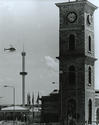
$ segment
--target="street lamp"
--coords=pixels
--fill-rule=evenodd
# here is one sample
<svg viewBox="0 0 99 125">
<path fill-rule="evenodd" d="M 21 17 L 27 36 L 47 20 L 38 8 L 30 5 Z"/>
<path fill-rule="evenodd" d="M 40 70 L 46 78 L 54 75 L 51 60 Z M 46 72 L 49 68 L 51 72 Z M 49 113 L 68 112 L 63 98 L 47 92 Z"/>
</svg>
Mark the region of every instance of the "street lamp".
<svg viewBox="0 0 99 125">
<path fill-rule="evenodd" d="M 15 87 L 13 86 L 5 85 L 2 87 L 8 88 L 12 88 L 13 90 L 13 120 L 14 122 L 14 118 L 15 106 Z"/>
</svg>

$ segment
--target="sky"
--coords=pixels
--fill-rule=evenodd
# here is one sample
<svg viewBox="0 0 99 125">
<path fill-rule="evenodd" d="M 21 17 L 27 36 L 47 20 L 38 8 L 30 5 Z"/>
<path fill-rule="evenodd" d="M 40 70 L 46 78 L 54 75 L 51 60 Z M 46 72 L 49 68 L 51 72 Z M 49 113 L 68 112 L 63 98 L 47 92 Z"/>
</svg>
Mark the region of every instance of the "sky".
<svg viewBox="0 0 99 125">
<path fill-rule="evenodd" d="M 54 90 L 58 88 L 58 61 L 55 57 L 59 56 L 58 55 L 59 49 L 59 11 L 57 7 L 56 8 L 55 3 L 68 1 L 66 0 L 0 0 L 0 98 L 0 104 L 12 104 L 13 102 L 13 92 L 11 88 L 5 88 L 2 86 L 7 85 L 11 85 L 15 87 L 16 94 L 15 98 L 16 102 L 16 104 L 21 104 L 22 102 L 22 79 L 20 75 L 19 74 L 22 70 L 22 60 L 21 53 L 23 49 L 23 45 L 26 52 L 26 72 L 27 70 L 28 74 L 26 77 L 26 81 L 25 86 L 26 86 L 25 93 L 26 96 L 29 91 L 32 96 L 33 91 L 36 97 L 39 90 L 40 95 L 47 95 Z M 98 40 L 99 26 L 99 10 L 98 8 L 95 12 L 95 17 L 94 15 L 95 23 L 94 27 L 95 31 L 95 45 L 96 57 L 99 58 L 99 50 L 98 48 L 99 44 Z M 99 90 L 99 83 L 98 85 L 99 77 L 98 78 L 99 71 L 99 61 L 97 61 L 95 67 L 95 88 Z M 16 48 L 16 52 L 11 53 L 7 51 L 5 52 L 4 53 L 4 48 L 9 48 L 10 45 L 12 45 Z M 99 0 L 91 0 L 89 1 L 98 6 L 99 6 Z M 52 82 L 54 82 L 57 84 L 52 84 Z"/>
</svg>

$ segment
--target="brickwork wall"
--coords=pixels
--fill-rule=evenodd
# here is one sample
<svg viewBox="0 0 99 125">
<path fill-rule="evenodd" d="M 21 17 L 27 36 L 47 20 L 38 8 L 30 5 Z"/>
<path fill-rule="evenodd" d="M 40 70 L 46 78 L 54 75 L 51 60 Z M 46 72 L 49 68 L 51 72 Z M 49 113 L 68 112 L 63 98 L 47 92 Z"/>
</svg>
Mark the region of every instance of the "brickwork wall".
<svg viewBox="0 0 99 125">
<path fill-rule="evenodd" d="M 89 101 L 91 98 L 92 104 L 92 121 L 95 121 L 95 100 L 94 81 L 94 64 L 95 60 L 94 55 L 94 22 L 93 15 L 94 11 L 96 8 L 94 5 L 89 2 L 85 1 L 81 1 L 77 2 L 71 2 L 55 4 L 59 7 L 60 11 L 60 29 L 59 33 L 60 33 L 59 39 L 60 39 L 59 43 L 60 47 L 59 51 L 60 57 L 60 71 L 62 71 L 62 73 L 60 75 L 60 92 L 62 93 L 61 97 L 62 103 L 61 101 L 62 109 L 62 118 L 64 121 L 66 125 L 69 125 L 68 119 L 68 110 L 71 110 L 69 106 L 68 105 L 69 100 L 75 101 L 76 103 L 76 108 L 75 106 L 76 112 L 76 121 L 74 120 L 75 123 L 80 125 L 81 123 L 85 124 L 85 121 L 88 121 L 89 110 L 88 107 Z M 69 67 L 73 65 L 75 67 L 75 71 L 76 81 L 75 85 L 69 83 Z M 72 33 L 75 37 L 75 50 L 70 50 L 69 47 L 69 37 Z M 70 23 L 67 18 L 69 17 L 67 17 L 70 12 L 72 12 L 76 13 L 77 18 L 75 21 L 75 22 Z M 89 77 L 88 72 L 89 65 L 91 68 L 91 72 L 92 70 L 91 77 L 91 84 L 90 87 L 88 81 Z M 91 50 L 90 53 L 88 49 L 89 45 L 88 42 L 89 35 L 91 38 Z M 91 15 L 91 24 L 88 23 L 88 15 Z M 71 104 L 71 107 L 73 107 L 73 104 Z"/>
</svg>

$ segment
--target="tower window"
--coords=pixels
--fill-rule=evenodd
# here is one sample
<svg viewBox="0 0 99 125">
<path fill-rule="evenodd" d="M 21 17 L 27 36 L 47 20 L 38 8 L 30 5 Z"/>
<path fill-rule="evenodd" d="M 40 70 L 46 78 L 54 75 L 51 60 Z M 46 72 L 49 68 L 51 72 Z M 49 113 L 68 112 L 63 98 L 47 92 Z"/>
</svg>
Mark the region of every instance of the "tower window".
<svg viewBox="0 0 99 125">
<path fill-rule="evenodd" d="M 92 122 L 92 102 L 90 98 L 88 106 L 89 111 L 89 115 L 88 122 L 90 125 Z"/>
<path fill-rule="evenodd" d="M 67 104 L 68 104 L 67 113 L 67 117 L 68 125 L 76 125 L 76 121 L 75 123 L 76 119 L 76 101 L 74 99 L 70 99 L 72 100 L 69 100 Z M 71 118 L 72 118 L 72 119 L 71 120 Z"/>
<path fill-rule="evenodd" d="M 88 50 L 91 51 L 91 36 L 88 37 L 88 43 L 89 41 L 88 45 L 89 43 L 88 47 L 89 46 Z"/>
<path fill-rule="evenodd" d="M 74 50 L 75 48 L 75 36 L 74 35 L 70 35 L 69 38 L 69 50 Z"/>
<path fill-rule="evenodd" d="M 90 86 L 91 84 L 91 71 L 92 73 L 91 68 L 90 66 L 88 69 L 88 78 L 89 76 L 88 80 Z"/>
<path fill-rule="evenodd" d="M 69 69 L 69 83 L 71 84 L 75 84 L 76 81 L 75 76 L 75 67 L 74 66 L 70 66 Z"/>
<path fill-rule="evenodd" d="M 96 120 L 99 125 L 99 107 L 96 112 Z"/>
</svg>

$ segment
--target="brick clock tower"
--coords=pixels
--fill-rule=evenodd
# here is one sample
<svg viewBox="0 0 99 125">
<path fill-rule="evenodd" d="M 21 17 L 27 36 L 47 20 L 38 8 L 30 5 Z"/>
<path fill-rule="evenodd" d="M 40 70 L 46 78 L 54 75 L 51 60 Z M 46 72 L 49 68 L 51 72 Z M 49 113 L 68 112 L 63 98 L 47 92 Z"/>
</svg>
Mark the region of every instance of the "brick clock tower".
<svg viewBox="0 0 99 125">
<path fill-rule="evenodd" d="M 77 125 L 92 124 L 95 120 L 95 93 L 94 84 L 95 86 L 94 79 L 94 66 L 96 59 L 95 60 L 94 39 L 94 21 L 93 16 L 94 18 L 94 12 L 97 7 L 88 1 L 86 0 L 78 0 L 70 2 L 72 1 L 62 3 L 57 3 L 56 6 L 59 7 L 60 18 L 59 37 L 59 69 L 60 73 L 59 77 L 60 87 L 60 118 L 62 123 L 60 124 L 69 125 Z"/>
</svg>

